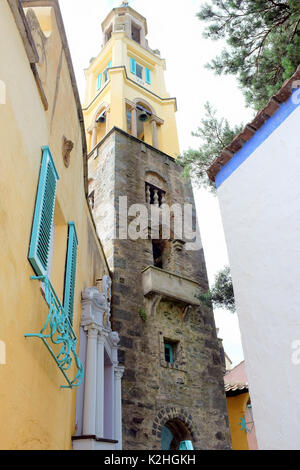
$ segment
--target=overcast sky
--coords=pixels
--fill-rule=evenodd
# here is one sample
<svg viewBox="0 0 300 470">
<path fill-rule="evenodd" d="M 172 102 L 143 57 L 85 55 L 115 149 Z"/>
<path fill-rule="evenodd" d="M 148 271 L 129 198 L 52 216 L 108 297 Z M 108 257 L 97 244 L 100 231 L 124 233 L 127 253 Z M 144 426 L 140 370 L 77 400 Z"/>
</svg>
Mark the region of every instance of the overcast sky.
<svg viewBox="0 0 300 470">
<path fill-rule="evenodd" d="M 181 151 L 199 146 L 198 138 L 191 137 L 191 131 L 196 130 L 204 113 L 204 104 L 207 100 L 216 108 L 220 117 L 224 116 L 233 124 L 249 122 L 253 114 L 245 105 L 243 96 L 234 77 L 218 77 L 205 68 L 205 64 L 220 53 L 224 44 L 202 38 L 203 26 L 196 15 L 203 0 L 130 0 L 129 5 L 147 18 L 149 32 L 148 37 L 150 48 L 161 50 L 161 56 L 167 60 L 166 82 L 169 93 L 177 98 L 178 104 L 177 123 Z M 101 23 L 112 8 L 120 6 L 122 0 L 59 0 L 63 16 L 79 89 L 82 100 L 84 96 L 85 82 L 83 69 L 87 67 L 90 59 L 99 53 L 102 43 Z M 204 191 L 195 190 L 195 197 L 201 234 L 204 247 L 209 278 L 212 283 L 216 272 L 228 263 L 226 247 L 217 198 Z M 223 338 L 225 350 L 235 365 L 243 359 L 237 315 L 223 310 L 215 310 L 216 325 L 220 329 L 219 336 Z"/>
</svg>

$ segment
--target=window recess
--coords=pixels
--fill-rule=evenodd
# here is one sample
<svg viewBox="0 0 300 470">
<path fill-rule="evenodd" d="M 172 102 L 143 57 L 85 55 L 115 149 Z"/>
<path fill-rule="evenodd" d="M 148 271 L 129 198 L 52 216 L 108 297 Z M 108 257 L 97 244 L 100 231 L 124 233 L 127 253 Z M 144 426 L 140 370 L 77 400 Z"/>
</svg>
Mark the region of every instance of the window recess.
<svg viewBox="0 0 300 470">
<path fill-rule="evenodd" d="M 131 58 L 130 59 L 130 72 L 135 75 L 138 78 L 145 81 L 147 84 L 151 84 L 151 71 L 146 66 L 145 69 L 145 73 L 144 71 L 144 67 L 138 63 L 137 63 L 135 59 Z"/>
<path fill-rule="evenodd" d="M 136 65 L 136 76 L 141 79 L 143 79 L 143 67 L 141 65 L 137 64 Z"/>
<path fill-rule="evenodd" d="M 173 352 L 173 345 L 169 343 L 165 342 L 164 345 L 165 361 L 168 363 L 172 364 L 174 363 Z"/>
<path fill-rule="evenodd" d="M 138 43 L 140 44 L 141 40 L 141 29 L 135 25 L 133 23 L 132 25 L 132 39 Z"/>
<path fill-rule="evenodd" d="M 173 365 L 176 361 L 179 342 L 170 340 L 165 338 L 164 339 L 164 358 L 166 363 L 169 364 Z"/>
</svg>

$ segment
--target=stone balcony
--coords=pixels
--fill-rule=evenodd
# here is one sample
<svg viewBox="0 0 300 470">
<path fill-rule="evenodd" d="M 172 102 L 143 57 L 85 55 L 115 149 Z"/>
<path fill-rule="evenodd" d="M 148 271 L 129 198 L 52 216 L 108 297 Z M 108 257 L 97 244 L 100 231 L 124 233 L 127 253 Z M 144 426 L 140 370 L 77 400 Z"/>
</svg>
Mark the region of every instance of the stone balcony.
<svg viewBox="0 0 300 470">
<path fill-rule="evenodd" d="M 190 305 L 199 305 L 200 301 L 196 297 L 197 293 L 199 293 L 199 286 L 197 282 L 191 280 L 181 276 L 161 269 L 153 266 L 148 266 L 142 273 L 142 279 L 144 296 L 149 296 L 152 294 L 156 294 L 183 302 Z"/>
</svg>

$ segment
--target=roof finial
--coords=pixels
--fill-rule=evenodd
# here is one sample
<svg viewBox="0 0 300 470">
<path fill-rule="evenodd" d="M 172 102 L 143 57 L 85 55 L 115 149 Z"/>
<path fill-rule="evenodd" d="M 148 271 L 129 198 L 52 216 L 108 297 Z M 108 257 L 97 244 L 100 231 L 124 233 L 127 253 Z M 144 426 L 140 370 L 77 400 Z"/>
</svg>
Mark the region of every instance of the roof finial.
<svg viewBox="0 0 300 470">
<path fill-rule="evenodd" d="M 121 7 L 125 7 L 129 6 L 129 2 L 124 0 L 123 1 L 121 5 Z"/>
</svg>

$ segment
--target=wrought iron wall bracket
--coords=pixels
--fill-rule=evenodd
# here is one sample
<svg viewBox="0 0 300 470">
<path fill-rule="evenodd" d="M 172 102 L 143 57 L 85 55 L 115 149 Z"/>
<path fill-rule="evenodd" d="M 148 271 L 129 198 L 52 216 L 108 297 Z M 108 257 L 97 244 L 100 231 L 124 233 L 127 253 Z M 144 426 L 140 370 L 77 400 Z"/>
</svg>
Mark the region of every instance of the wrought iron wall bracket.
<svg viewBox="0 0 300 470">
<path fill-rule="evenodd" d="M 62 385 L 61 388 L 66 388 L 71 389 L 80 385 L 84 376 L 84 368 L 76 352 L 77 346 L 77 338 L 69 318 L 60 302 L 50 281 L 47 276 L 33 276 L 29 279 L 38 280 L 44 283 L 45 289 L 45 299 L 49 307 L 49 313 L 45 323 L 40 333 L 34 334 L 26 334 L 25 337 L 30 338 L 38 338 L 42 340 L 58 366 L 67 381 L 68 385 Z M 74 360 L 77 372 L 73 380 L 69 377 L 67 373 L 70 369 Z"/>
<path fill-rule="evenodd" d="M 252 412 L 252 408 L 251 404 L 249 405 L 247 405 L 247 410 L 249 411 L 250 415 L 249 417 L 246 416 L 246 412 L 244 416 L 245 417 L 240 418 L 239 423 L 241 430 L 241 431 L 245 431 L 248 435 L 249 434 L 251 433 L 254 426 L 254 424 Z"/>
</svg>

